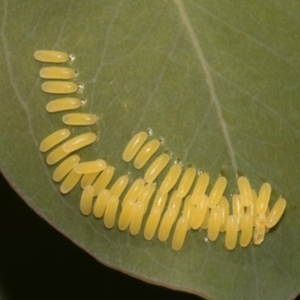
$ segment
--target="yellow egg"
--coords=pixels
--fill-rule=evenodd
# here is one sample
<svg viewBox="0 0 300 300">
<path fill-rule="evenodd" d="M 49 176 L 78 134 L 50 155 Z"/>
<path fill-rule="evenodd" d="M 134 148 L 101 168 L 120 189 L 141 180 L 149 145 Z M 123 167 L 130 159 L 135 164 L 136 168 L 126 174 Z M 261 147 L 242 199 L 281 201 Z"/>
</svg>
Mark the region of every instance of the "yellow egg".
<svg viewBox="0 0 300 300">
<path fill-rule="evenodd" d="M 150 200 L 154 193 L 156 189 L 156 184 L 152 183 L 149 183 L 145 185 L 138 198 L 138 200 L 144 203 L 144 213 L 146 213 L 148 206 Z"/>
<path fill-rule="evenodd" d="M 233 195 L 232 200 L 232 209 L 233 215 L 237 216 L 238 220 L 238 230 L 241 230 L 241 221 L 242 217 L 244 214 L 244 209 L 245 211 L 243 204 L 242 206 L 241 196 L 239 195 Z"/>
<path fill-rule="evenodd" d="M 209 218 L 210 212 L 208 208 L 207 207 L 204 218 L 200 227 L 202 229 L 207 229 L 209 224 Z"/>
<path fill-rule="evenodd" d="M 46 106 L 46 110 L 51 113 L 56 112 L 58 112 L 68 110 L 73 110 L 79 108 L 81 105 L 81 100 L 77 98 L 58 98 L 60 99 L 53 100 L 49 102 Z"/>
<path fill-rule="evenodd" d="M 174 187 L 178 180 L 182 171 L 182 167 L 180 163 L 177 163 L 173 164 L 166 176 L 161 184 L 160 188 L 159 188 L 162 193 L 165 194 L 167 193 Z"/>
<path fill-rule="evenodd" d="M 194 179 L 196 175 L 196 169 L 192 167 L 189 167 L 184 173 L 178 187 L 177 192 L 179 197 L 184 198 L 188 193 L 193 183 Z"/>
<path fill-rule="evenodd" d="M 165 206 L 167 200 L 168 194 L 163 194 L 158 190 L 154 199 L 152 207 L 156 207 L 160 209 L 161 211 L 162 212 Z"/>
<path fill-rule="evenodd" d="M 94 205 L 93 212 L 94 216 L 97 218 L 101 218 L 104 214 L 106 207 L 108 201 L 111 195 L 110 191 L 106 189 L 103 189 L 98 195 Z"/>
<path fill-rule="evenodd" d="M 256 213 L 259 214 L 265 214 L 267 210 L 269 204 L 271 193 L 271 185 L 268 183 L 263 183 L 261 187 L 257 200 L 256 207 Z"/>
<path fill-rule="evenodd" d="M 116 196 L 111 196 L 108 201 L 106 207 L 104 214 L 104 223 L 105 227 L 109 229 L 113 227 L 114 227 L 117 212 L 119 203 L 119 198 Z"/>
<path fill-rule="evenodd" d="M 177 196 L 177 192 L 175 191 L 172 195 L 172 196 L 169 202 L 167 210 L 164 215 L 161 222 L 159 227 L 158 236 L 159 240 L 163 242 L 167 240 L 170 234 L 170 232 L 176 220 L 181 206 L 182 200 L 183 199 Z"/>
<path fill-rule="evenodd" d="M 228 250 L 232 250 L 236 247 L 238 232 L 238 217 L 234 215 L 230 215 L 227 220 L 226 232 L 225 237 L 225 246 Z"/>
<path fill-rule="evenodd" d="M 239 243 L 241 247 L 246 247 L 249 245 L 252 238 L 253 232 L 253 226 L 252 215 L 247 213 L 242 216 L 241 224 L 242 223 L 240 240 Z"/>
<path fill-rule="evenodd" d="M 76 73 L 74 69 L 63 67 L 45 67 L 41 69 L 39 73 L 40 77 L 44 79 L 61 79 L 66 80 L 73 79 L 76 75 Z"/>
<path fill-rule="evenodd" d="M 201 195 L 200 195 L 196 198 L 198 199 L 196 204 L 192 203 L 193 196 L 192 195 L 191 201 L 192 205 L 194 205 L 195 206 L 193 210 L 192 216 L 190 222 L 191 228 L 195 230 L 199 229 L 202 225 L 205 219 L 208 209 L 208 199 L 207 195 L 203 194 Z"/>
<path fill-rule="evenodd" d="M 74 171 L 79 174 L 88 174 L 102 171 L 103 170 L 106 168 L 106 163 L 104 160 L 100 159 L 97 159 L 99 160 L 84 162 L 80 163 L 74 166 Z"/>
<path fill-rule="evenodd" d="M 93 186 L 89 185 L 87 185 L 84 189 L 81 196 L 80 203 L 80 210 L 82 214 L 86 216 L 90 214 L 92 210 L 93 200 L 94 194 L 94 190 Z"/>
<path fill-rule="evenodd" d="M 53 181 L 58 182 L 62 180 L 74 167 L 75 165 L 79 163 L 80 159 L 81 158 L 77 155 L 72 155 L 66 159 L 58 166 L 57 167 L 53 173 L 52 177 Z"/>
<path fill-rule="evenodd" d="M 132 199 L 129 199 L 123 207 L 118 220 L 118 226 L 119 230 L 123 231 L 127 229 L 129 225 L 131 219 L 133 207 L 134 207 L 136 201 Z"/>
<path fill-rule="evenodd" d="M 140 231 L 144 214 L 144 203 L 140 201 L 136 201 L 134 205 L 132 211 L 132 213 L 129 228 L 131 234 L 133 235 L 137 235 Z"/>
<path fill-rule="evenodd" d="M 123 153 L 123 160 L 127 162 L 131 161 L 140 149 L 144 143 L 147 139 L 148 138 L 148 134 L 145 132 L 140 132 L 134 136 L 127 145 Z"/>
<path fill-rule="evenodd" d="M 49 153 L 46 159 L 46 161 L 48 165 L 52 165 L 56 163 L 70 154 L 63 150 L 63 145 L 60 146 L 56 147 L 54 150 Z"/>
<path fill-rule="evenodd" d="M 70 192 L 75 186 L 79 181 L 82 175 L 75 172 L 73 171 L 75 170 L 71 170 L 71 171 L 66 177 L 62 183 L 60 187 L 60 190 L 62 194 L 65 194 Z"/>
<path fill-rule="evenodd" d="M 209 208 L 211 208 L 219 203 L 224 192 L 226 188 L 227 183 L 227 179 L 225 177 L 221 176 L 220 176 L 215 183 L 210 193 L 209 198 L 209 205 L 208 203 Z"/>
<path fill-rule="evenodd" d="M 137 200 L 141 193 L 144 187 L 145 183 L 143 179 L 139 179 L 135 180 L 131 187 L 130 187 L 123 200 L 122 204 L 122 208 L 123 208 L 127 201 L 131 199 L 132 200 Z"/>
<path fill-rule="evenodd" d="M 193 206 L 194 206 L 191 202 L 191 196 L 187 196 L 184 202 L 183 211 L 182 209 L 182 214 L 188 221 L 188 230 L 190 230 L 191 226 L 192 215 L 193 211 Z M 178 192 L 177 195 L 178 197 Z"/>
<path fill-rule="evenodd" d="M 160 143 L 158 140 L 154 139 L 149 142 L 144 146 L 142 148 L 137 155 L 134 161 L 134 167 L 138 169 L 141 169 L 148 161 L 158 149 L 160 145 Z"/>
<path fill-rule="evenodd" d="M 175 222 L 178 215 L 178 211 L 177 213 L 175 209 L 168 209 L 165 213 L 161 221 L 159 228 L 158 235 L 158 239 L 162 242 L 166 241 L 168 238 L 173 225 Z"/>
<path fill-rule="evenodd" d="M 98 117 L 97 116 L 93 114 L 83 113 L 68 113 L 70 114 L 65 114 L 62 118 L 63 123 L 67 125 L 74 126 L 87 126 L 94 125 L 98 119 Z"/>
<path fill-rule="evenodd" d="M 34 57 L 37 61 L 51 63 L 62 63 L 67 62 L 70 58 L 68 54 L 64 52 L 51 50 L 39 50 L 34 53 Z"/>
<path fill-rule="evenodd" d="M 45 93 L 54 94 L 71 94 L 77 92 L 79 88 L 78 84 L 74 82 L 70 81 L 47 81 L 42 84 L 42 89 Z"/>
<path fill-rule="evenodd" d="M 209 175 L 206 173 L 201 173 L 198 178 L 194 188 L 193 190 L 191 202 L 195 204 L 196 204 L 195 202 L 197 197 L 202 195 L 205 194 L 206 191 L 209 183 Z"/>
<path fill-rule="evenodd" d="M 106 188 L 110 182 L 114 174 L 115 170 L 115 168 L 111 166 L 107 166 L 102 172 L 93 185 L 94 187 L 94 196 L 97 196 L 100 192 L 102 190 Z"/>
<path fill-rule="evenodd" d="M 63 129 L 56 131 L 45 138 L 40 144 L 39 148 L 41 152 L 46 152 L 55 146 L 69 137 L 71 133 L 70 130 L 66 129 Z"/>
<path fill-rule="evenodd" d="M 125 189 L 129 181 L 129 180 L 127 175 L 123 175 L 117 179 L 113 185 L 110 190 L 111 195 L 117 195 L 115 196 L 120 197 Z"/>
<path fill-rule="evenodd" d="M 62 145 L 63 151 L 67 152 L 65 153 L 69 153 L 73 152 L 93 143 L 96 139 L 96 134 L 92 133 L 84 133 L 73 138 L 66 142 Z"/>
<path fill-rule="evenodd" d="M 178 251 L 181 249 L 184 243 L 186 236 L 188 225 L 188 220 L 185 216 L 181 216 L 178 220 L 176 224 L 176 225 L 172 241 L 172 246 L 173 250 Z"/>
<path fill-rule="evenodd" d="M 151 209 L 150 213 L 146 222 L 144 233 L 144 237 L 148 240 L 152 239 L 155 233 L 157 228 L 163 211 L 166 203 L 167 198 L 168 194 L 163 194 L 158 190 Z"/>
<path fill-rule="evenodd" d="M 220 206 L 221 210 L 221 221 L 220 232 L 224 232 L 226 231 L 226 227 L 227 221 L 229 214 L 229 204 L 227 198 L 224 196 L 222 196 L 220 201 L 218 205 Z"/>
<path fill-rule="evenodd" d="M 149 183 L 153 182 L 166 166 L 168 163 L 170 158 L 168 154 L 162 154 L 154 160 L 154 161 L 148 168 L 145 174 L 144 178 L 147 183 Z"/>
<path fill-rule="evenodd" d="M 255 191 L 255 190 L 252 189 L 252 204 L 250 206 L 246 207 L 246 213 L 251 215 L 252 219 L 252 226 L 255 226 L 255 220 L 257 213 L 256 209 L 257 203 L 257 195 Z"/>
<path fill-rule="evenodd" d="M 266 225 L 268 228 L 272 228 L 273 227 L 277 224 L 284 212 L 286 207 L 286 200 L 282 198 L 279 198 L 276 202 L 268 215 L 266 219 Z"/>
<path fill-rule="evenodd" d="M 214 206 L 211 210 L 208 223 L 208 239 L 211 241 L 215 241 L 218 237 L 220 231 L 221 221 L 221 207 L 219 206 Z"/>
<path fill-rule="evenodd" d="M 161 211 L 159 207 L 154 207 L 151 211 L 146 222 L 145 228 L 144 231 L 144 238 L 147 240 L 151 240 L 153 237 L 155 233 L 160 220 L 161 215 Z"/>
<path fill-rule="evenodd" d="M 252 199 L 252 192 L 249 180 L 245 177 L 242 176 L 238 178 L 238 185 L 241 197 L 241 201 L 243 206 L 247 207 L 251 205 L 253 200 Z"/>
</svg>

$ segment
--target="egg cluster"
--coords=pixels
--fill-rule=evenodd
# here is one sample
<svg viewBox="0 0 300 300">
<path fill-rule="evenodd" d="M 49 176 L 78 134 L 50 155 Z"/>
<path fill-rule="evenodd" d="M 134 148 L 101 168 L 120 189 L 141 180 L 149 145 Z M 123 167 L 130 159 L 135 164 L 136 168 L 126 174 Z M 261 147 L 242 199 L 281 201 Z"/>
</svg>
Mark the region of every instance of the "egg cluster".
<svg viewBox="0 0 300 300">
<path fill-rule="evenodd" d="M 143 178 L 136 179 L 123 195 L 129 183 L 129 174 L 121 176 L 111 185 L 115 167 L 109 165 L 102 159 L 84 162 L 80 162 L 80 156 L 72 153 L 96 141 L 96 133 L 87 132 L 69 139 L 71 133 L 68 128 L 63 128 L 51 134 L 40 143 L 40 151 L 47 152 L 56 146 L 47 156 L 46 161 L 48 165 L 53 165 L 64 159 L 56 168 L 52 176 L 54 182 L 61 182 L 60 191 L 64 194 L 70 192 L 79 182 L 83 190 L 80 201 L 80 210 L 83 216 L 87 216 L 93 213 L 95 218 L 103 218 L 105 228 L 113 228 L 116 223 L 120 231 L 129 230 L 132 235 L 137 235 L 144 228 L 143 236 L 147 240 L 151 240 L 157 232 L 158 239 L 163 242 L 169 238 L 173 227 L 172 248 L 177 251 L 181 249 L 188 231 L 207 230 L 207 236 L 210 241 L 215 241 L 221 232 L 225 232 L 225 247 L 229 250 L 235 249 L 237 242 L 242 247 L 246 247 L 252 242 L 258 246 L 263 242 L 265 234 L 277 224 L 284 212 L 286 205 L 285 199 L 279 198 L 270 211 L 269 204 L 271 193 L 271 187 L 269 183 L 262 184 L 258 194 L 251 187 L 248 179 L 242 176 L 237 179 L 239 194 L 233 195 L 231 201 L 231 209 L 228 199 L 223 195 L 227 184 L 227 179 L 220 175 L 209 192 L 208 189 L 210 177 L 207 173 L 198 173 L 194 167 L 188 167 L 184 170 L 183 165 L 177 161 L 172 161 L 170 154 L 164 153 L 156 157 L 146 169 Z M 74 69 L 62 67 L 45 67 L 40 70 L 40 78 L 51 80 L 43 83 L 42 90 L 47 93 L 54 94 L 71 94 L 81 90 L 83 86 L 72 80 L 78 75 Z M 145 130 L 133 136 L 125 148 L 122 159 L 129 164 L 133 160 L 133 166 L 137 169 L 143 169 L 161 146 L 161 141 L 157 139 L 152 139 L 148 142 L 149 135 Z M 47 104 L 46 108 L 49 113 L 77 109 L 83 105 L 83 101 L 76 98 L 62 98 L 51 101 Z M 89 126 L 97 123 L 97 116 L 92 114 L 78 113 L 68 113 L 63 116 L 62 121 L 67 126 Z M 70 56 L 64 52 L 43 50 L 34 52 L 35 59 L 42 62 L 53 63 L 64 63 L 70 60 Z M 166 175 L 158 187 L 155 181 L 162 171 L 170 165 Z"/>
</svg>

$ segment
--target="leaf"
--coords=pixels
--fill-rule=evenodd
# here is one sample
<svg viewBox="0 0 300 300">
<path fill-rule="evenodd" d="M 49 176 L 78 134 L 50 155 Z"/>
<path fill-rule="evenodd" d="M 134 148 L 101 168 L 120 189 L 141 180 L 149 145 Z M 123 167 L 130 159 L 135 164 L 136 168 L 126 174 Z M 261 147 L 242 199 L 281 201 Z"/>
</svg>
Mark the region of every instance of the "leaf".
<svg viewBox="0 0 300 300">
<path fill-rule="evenodd" d="M 84 4 L 80 1 L 5 1 L 1 3 L 1 62 L 0 90 L 2 101 L 0 124 L 1 141 L 0 154 L 1 170 L 25 201 L 40 215 L 56 228 L 102 263 L 146 281 L 216 299 L 289 299 L 295 297 L 300 289 L 300 245 L 298 241 L 300 189 L 299 185 L 300 171 L 298 166 L 300 142 L 299 91 L 299 27 L 300 3 L 296 1 L 186 1 L 100 1 Z M 154 137 L 164 138 L 164 146 L 160 151 L 168 149 L 185 163 L 189 163 L 210 174 L 212 185 L 220 172 L 228 178 L 227 196 L 237 191 L 236 173 L 247 176 L 256 191 L 265 180 L 273 186 L 271 205 L 281 195 L 287 199 L 288 205 L 283 219 L 266 237 L 264 242 L 260 247 L 237 248 L 231 252 L 224 249 L 224 234 L 214 243 L 205 243 L 206 231 L 189 232 L 182 250 L 178 252 L 172 250 L 170 241 L 161 244 L 156 238 L 149 242 L 144 240 L 141 232 L 136 238 L 117 230 L 106 230 L 101 220 L 82 216 L 79 211 L 80 187 L 65 196 L 59 194 L 59 186 L 50 179 L 55 167 L 48 167 L 38 148 L 40 141 L 52 132 L 63 127 L 61 120 L 62 114 L 47 114 L 45 104 L 56 96 L 44 94 L 40 87 L 43 81 L 38 76 L 39 69 L 44 65 L 33 60 L 33 52 L 39 49 L 54 49 L 76 54 L 76 59 L 71 65 L 79 71 L 79 80 L 85 83 L 84 97 L 89 101 L 82 110 L 98 114 L 99 122 L 90 130 L 97 131 L 99 142 L 79 152 L 86 159 L 104 158 L 117 168 L 116 177 L 130 171 L 131 181 L 143 175 L 144 170 L 138 171 L 121 159 L 122 152 L 132 134 L 151 127 Z M 74 134 L 85 130 L 75 128 Z"/>
</svg>

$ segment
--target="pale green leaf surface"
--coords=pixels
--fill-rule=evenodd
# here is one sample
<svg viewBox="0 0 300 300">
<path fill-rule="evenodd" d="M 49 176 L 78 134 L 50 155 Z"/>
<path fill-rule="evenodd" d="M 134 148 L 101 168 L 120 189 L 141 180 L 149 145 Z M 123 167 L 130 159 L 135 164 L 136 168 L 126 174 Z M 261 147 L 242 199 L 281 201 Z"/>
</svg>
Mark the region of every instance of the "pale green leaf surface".
<svg viewBox="0 0 300 300">
<path fill-rule="evenodd" d="M 147 281 L 198 294 L 212 299 L 292 299 L 300 291 L 300 245 L 299 241 L 300 157 L 300 112 L 299 89 L 300 67 L 299 50 L 300 2 L 295 0 L 255 1 L 83 1 L 6 0 L 1 2 L 0 90 L 2 107 L 0 114 L 0 160 L 1 170 L 24 200 L 40 215 L 61 232 L 101 262 Z M 189 163 L 209 173 L 213 182 L 221 171 L 228 179 L 227 196 L 237 191 L 235 173 L 247 175 L 256 191 L 264 181 L 270 182 L 273 188 L 271 204 L 282 194 L 287 200 L 288 206 L 281 223 L 267 235 L 263 244 L 259 247 L 237 248 L 231 252 L 223 249 L 224 233 L 213 243 L 205 243 L 206 231 L 189 232 L 183 249 L 176 253 L 171 248 L 171 242 L 161 243 L 156 239 L 148 242 L 140 235 L 133 237 L 116 229 L 108 230 L 104 228 L 102 220 L 82 216 L 79 211 L 80 187 L 64 197 L 59 192 L 59 186 L 50 179 L 55 167 L 48 167 L 38 147 L 41 140 L 55 130 L 62 128 L 61 113 L 48 115 L 44 104 L 57 97 L 42 92 L 38 71 L 44 65 L 33 60 L 33 52 L 39 49 L 54 49 L 76 54 L 76 59 L 71 66 L 79 70 L 79 80 L 85 84 L 83 96 L 89 103 L 81 110 L 99 115 L 99 124 L 89 129 L 98 133 L 99 139 L 96 144 L 79 152 L 84 159 L 106 158 L 109 164 L 117 166 L 116 177 L 130 171 L 131 181 L 143 175 L 144 170 L 138 171 L 121 159 L 122 151 L 132 134 L 151 127 L 154 137 L 164 137 L 164 147 L 160 150 L 169 149 L 185 163 Z M 75 128 L 74 134 L 87 130 Z"/>
</svg>

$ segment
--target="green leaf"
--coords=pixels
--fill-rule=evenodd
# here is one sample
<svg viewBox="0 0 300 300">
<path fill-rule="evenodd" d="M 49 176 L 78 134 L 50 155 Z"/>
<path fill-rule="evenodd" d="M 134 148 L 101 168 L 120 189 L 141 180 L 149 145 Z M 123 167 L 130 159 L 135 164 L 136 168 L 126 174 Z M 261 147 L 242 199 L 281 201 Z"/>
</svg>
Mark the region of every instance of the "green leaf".
<svg viewBox="0 0 300 300">
<path fill-rule="evenodd" d="M 292 299 L 300 289 L 299 197 L 300 125 L 299 77 L 300 73 L 299 48 L 300 2 L 295 0 L 261 1 L 121 1 L 83 1 L 5 0 L 0 3 L 1 23 L 1 61 L 0 90 L 2 102 L 0 114 L 0 160 L 1 170 L 25 201 L 40 215 L 56 228 L 102 263 L 149 282 L 215 299 Z M 34 60 L 33 52 L 40 49 L 53 49 L 75 54 L 76 60 L 70 64 L 79 71 L 78 80 L 86 85 L 82 96 L 88 100 L 82 111 L 99 115 L 98 125 L 90 128 L 100 136 L 98 142 L 78 152 L 84 160 L 103 158 L 117 169 L 114 178 L 130 171 L 130 182 L 143 175 L 145 169 L 138 171 L 121 159 L 123 149 L 134 133 L 151 127 L 154 137 L 165 139 L 160 152 L 169 149 L 178 158 L 211 175 L 210 189 L 220 172 L 229 179 L 225 195 L 237 192 L 236 173 L 248 176 L 253 187 L 258 191 L 262 183 L 268 181 L 272 186 L 271 206 L 281 194 L 287 200 L 287 209 L 280 223 L 268 233 L 262 245 L 228 251 L 224 247 L 224 233 L 214 242 L 205 242 L 206 231 L 189 232 L 181 252 L 172 251 L 170 239 L 165 243 L 144 240 L 142 233 L 135 237 L 116 229 L 106 230 L 102 220 L 96 220 L 93 216 L 83 217 L 78 209 L 81 190 L 78 186 L 70 194 L 63 196 L 51 178 L 54 168 L 46 165 L 45 156 L 38 151 L 39 142 L 52 132 L 63 127 L 61 120 L 63 113 L 50 114 L 45 111 L 45 104 L 57 96 L 43 93 L 40 87 L 43 81 L 38 75 L 39 69 L 45 65 Z M 81 128 L 74 128 L 74 134 L 86 131 Z M 166 171 L 157 179 L 159 183 Z"/>
</svg>

